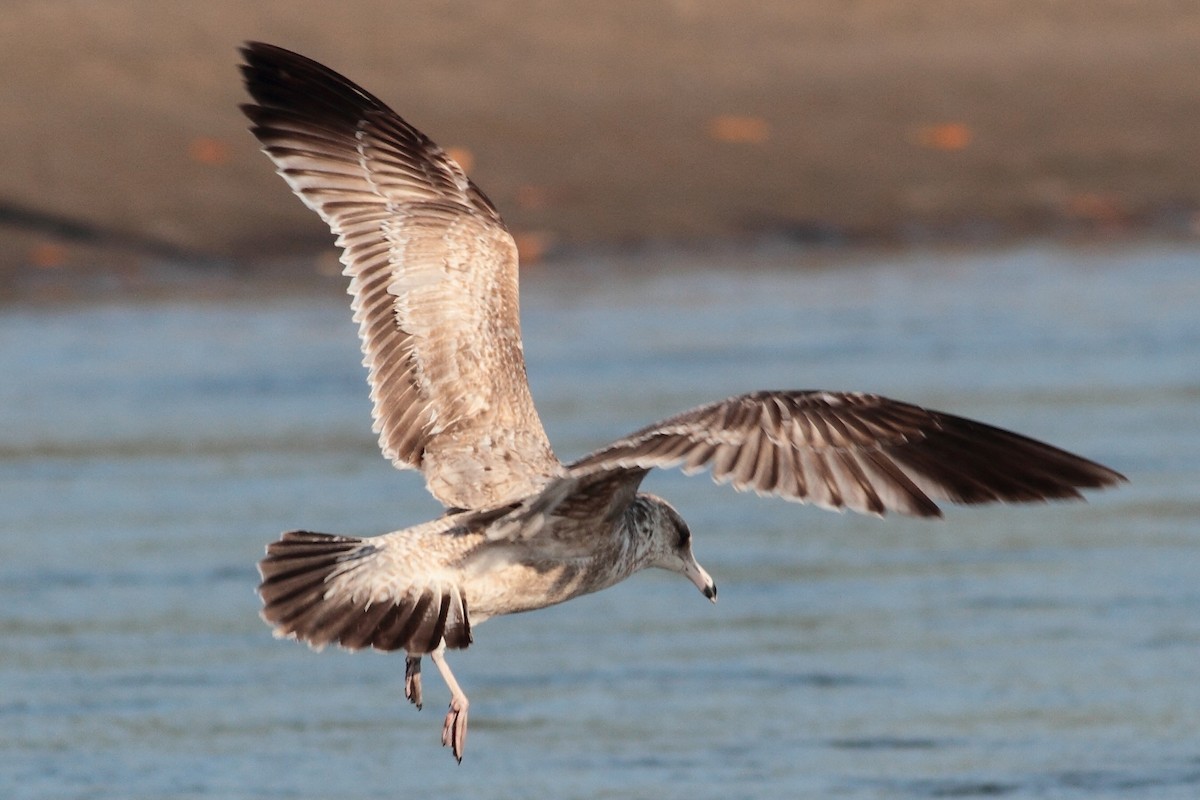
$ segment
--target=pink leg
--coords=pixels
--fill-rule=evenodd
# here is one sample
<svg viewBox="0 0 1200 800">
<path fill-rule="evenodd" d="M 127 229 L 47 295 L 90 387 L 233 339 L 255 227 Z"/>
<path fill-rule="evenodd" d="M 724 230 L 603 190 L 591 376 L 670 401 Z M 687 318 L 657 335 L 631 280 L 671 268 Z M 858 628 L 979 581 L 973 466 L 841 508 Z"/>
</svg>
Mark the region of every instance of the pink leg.
<svg viewBox="0 0 1200 800">
<path fill-rule="evenodd" d="M 451 700 L 449 710 L 444 723 L 442 738 L 442 746 L 451 746 L 454 757 L 461 764 L 467 731 L 469 701 L 459 686 L 444 658 L 445 646 L 443 642 L 438 648 L 431 652 L 430 656 L 451 692 Z"/>
</svg>

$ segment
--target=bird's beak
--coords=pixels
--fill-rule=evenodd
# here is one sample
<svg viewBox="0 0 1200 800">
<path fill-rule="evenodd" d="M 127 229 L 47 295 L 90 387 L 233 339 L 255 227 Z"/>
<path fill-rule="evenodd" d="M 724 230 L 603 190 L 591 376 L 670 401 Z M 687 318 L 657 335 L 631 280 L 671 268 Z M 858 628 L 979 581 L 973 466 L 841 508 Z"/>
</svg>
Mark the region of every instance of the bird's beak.
<svg viewBox="0 0 1200 800">
<path fill-rule="evenodd" d="M 685 567 L 685 574 L 701 592 L 707 598 L 715 604 L 717 600 L 717 588 L 711 576 L 693 559 Z"/>
</svg>

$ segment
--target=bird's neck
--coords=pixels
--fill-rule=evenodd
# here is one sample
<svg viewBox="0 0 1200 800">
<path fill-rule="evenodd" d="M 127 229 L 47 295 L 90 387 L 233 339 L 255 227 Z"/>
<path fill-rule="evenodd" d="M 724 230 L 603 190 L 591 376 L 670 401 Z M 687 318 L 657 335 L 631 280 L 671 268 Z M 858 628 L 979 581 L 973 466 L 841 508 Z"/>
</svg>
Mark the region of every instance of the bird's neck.
<svg viewBox="0 0 1200 800">
<path fill-rule="evenodd" d="M 656 539 L 654 535 L 657 518 L 653 504 L 653 499 L 645 495 L 638 495 L 626 509 L 618 525 L 614 539 L 619 552 L 621 562 L 629 565 L 628 575 L 651 565 L 656 555 L 655 548 Z"/>
</svg>

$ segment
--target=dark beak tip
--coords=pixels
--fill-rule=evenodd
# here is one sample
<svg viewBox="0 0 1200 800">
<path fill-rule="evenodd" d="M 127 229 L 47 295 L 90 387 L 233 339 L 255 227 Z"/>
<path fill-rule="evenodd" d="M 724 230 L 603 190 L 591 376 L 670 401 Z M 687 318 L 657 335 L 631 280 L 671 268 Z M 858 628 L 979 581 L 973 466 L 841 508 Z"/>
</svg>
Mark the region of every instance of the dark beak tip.
<svg viewBox="0 0 1200 800">
<path fill-rule="evenodd" d="M 717 601 L 717 589 L 714 583 L 705 587 L 703 591 L 704 596 L 714 603 Z"/>
</svg>

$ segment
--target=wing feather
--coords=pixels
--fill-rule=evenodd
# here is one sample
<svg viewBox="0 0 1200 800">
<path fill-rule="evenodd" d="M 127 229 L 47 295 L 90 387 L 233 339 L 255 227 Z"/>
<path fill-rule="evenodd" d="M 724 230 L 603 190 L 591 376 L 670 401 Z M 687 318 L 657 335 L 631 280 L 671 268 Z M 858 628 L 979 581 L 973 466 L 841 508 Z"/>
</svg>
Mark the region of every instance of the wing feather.
<svg viewBox="0 0 1200 800">
<path fill-rule="evenodd" d="M 656 467 L 681 467 L 689 473 L 708 467 L 717 483 L 729 482 L 740 491 L 748 490 L 838 510 L 847 509 L 880 516 L 892 512 L 918 516 L 941 516 L 936 500 L 964 504 L 1081 498 L 1080 489 L 1105 487 L 1126 480 L 1122 475 L 1097 463 L 1036 440 L 986 424 L 870 394 L 809 391 L 777 391 L 741 395 L 687 411 L 647 427 L 568 466 L 569 478 L 632 470 L 641 472 Z"/>
<path fill-rule="evenodd" d="M 265 151 L 294 192 L 327 223 L 337 236 L 360 335 L 381 451 L 398 467 L 421 469 L 432 494 L 448 506 L 466 508 L 496 507 L 534 493 L 562 468 L 552 452 L 529 393 L 520 337 L 515 243 L 492 204 L 444 151 L 389 109 L 382 101 L 326 67 L 290 51 L 252 42 L 244 48 L 243 76 L 255 104 L 242 107 Z"/>
</svg>

